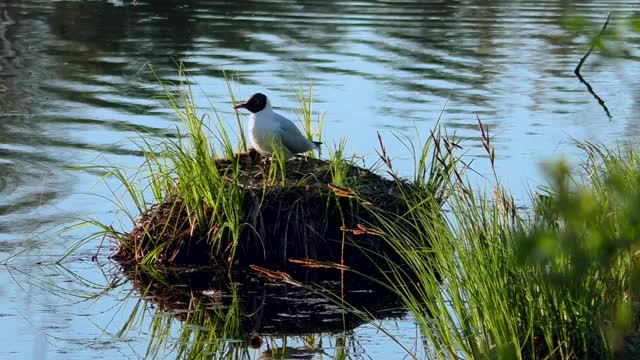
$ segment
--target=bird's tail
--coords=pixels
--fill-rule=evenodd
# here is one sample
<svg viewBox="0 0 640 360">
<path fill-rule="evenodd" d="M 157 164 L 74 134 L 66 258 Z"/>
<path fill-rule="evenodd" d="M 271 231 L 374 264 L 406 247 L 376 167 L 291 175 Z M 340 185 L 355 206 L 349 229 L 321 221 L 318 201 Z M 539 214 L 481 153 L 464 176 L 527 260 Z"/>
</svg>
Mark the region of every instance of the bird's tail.
<svg viewBox="0 0 640 360">
<path fill-rule="evenodd" d="M 322 144 L 322 142 L 314 141 L 312 141 L 316 148 L 320 148 L 320 147 Z"/>
</svg>

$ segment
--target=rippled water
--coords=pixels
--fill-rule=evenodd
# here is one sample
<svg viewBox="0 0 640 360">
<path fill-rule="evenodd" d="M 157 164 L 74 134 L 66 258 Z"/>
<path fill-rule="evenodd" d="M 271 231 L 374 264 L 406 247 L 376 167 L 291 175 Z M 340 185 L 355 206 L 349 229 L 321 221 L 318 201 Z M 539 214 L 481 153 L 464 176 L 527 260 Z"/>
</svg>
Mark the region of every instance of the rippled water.
<svg viewBox="0 0 640 360">
<path fill-rule="evenodd" d="M 475 163 L 481 173 L 488 173 L 488 164 L 482 160 L 476 116 L 489 125 L 496 149 L 499 175 L 519 199 L 542 180 L 539 163 L 545 159 L 578 154 L 568 139 L 598 139 L 610 144 L 639 137 L 640 92 L 639 35 L 625 31 L 627 59 L 604 59 L 594 52 L 581 71 L 611 112 L 611 119 L 572 72 L 588 44 L 588 37 L 597 32 L 608 11 L 615 11 L 611 27 L 622 26 L 627 18 L 639 12 L 637 1 L 588 1 L 577 4 L 561 1 L 329 1 L 90 1 L 0 0 L 0 259 L 27 248 L 59 256 L 74 238 L 71 234 L 36 237 L 42 231 L 72 218 L 92 215 L 106 222 L 115 217 L 114 206 L 106 199 L 82 195 L 87 192 L 109 196 L 109 189 L 101 185 L 93 187 L 101 174 L 91 171 L 67 171 L 70 167 L 95 163 L 138 167 L 142 159 L 128 140 L 141 131 L 159 136 L 173 134 L 176 122 L 166 103 L 159 99 L 163 91 L 148 66 L 152 65 L 163 80 L 177 80 L 176 62 L 184 62 L 196 86 L 197 102 L 208 107 L 208 97 L 224 117 L 232 113 L 221 69 L 240 78 L 234 88 L 243 97 L 257 91 L 266 92 L 280 111 L 295 118 L 297 87 L 313 84 L 317 110 L 326 112 L 324 139 L 348 138 L 352 152 L 373 156 L 377 130 L 386 138 L 399 166 L 407 175 L 411 172 L 409 157 L 392 135 L 395 131 L 414 139 L 427 134 L 444 108 L 443 123 L 462 138 L 470 157 L 481 157 Z M 1 339 L 0 355 L 18 358 L 85 358 L 91 354 L 132 357 L 144 353 L 145 331 L 129 339 L 104 335 L 102 330 L 122 320 L 111 308 L 120 302 L 117 293 L 102 297 L 94 308 L 56 297 L 40 285 L 43 279 L 57 279 L 82 289 L 87 287 L 59 268 L 36 265 L 40 258 L 32 252 L 13 261 L 15 268 L 0 271 L 0 326 L 11 334 Z M 364 344 L 360 349 L 373 358 L 396 353 L 392 343 L 385 342 L 366 324 L 352 334 Z M 88 261 L 95 247 L 90 246 L 67 262 L 70 268 L 97 283 L 106 283 L 101 268 Z M 593 24 L 573 31 L 562 25 L 566 14 L 578 14 Z M 416 332 L 410 318 L 399 322 L 400 334 L 410 343 Z"/>
</svg>

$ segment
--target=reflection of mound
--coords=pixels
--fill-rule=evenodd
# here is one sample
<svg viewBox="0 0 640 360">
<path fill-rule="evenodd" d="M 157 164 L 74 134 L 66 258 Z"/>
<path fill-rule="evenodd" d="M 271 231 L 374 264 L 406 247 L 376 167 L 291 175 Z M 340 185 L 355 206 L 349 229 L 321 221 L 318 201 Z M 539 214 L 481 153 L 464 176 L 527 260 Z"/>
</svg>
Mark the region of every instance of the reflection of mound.
<svg viewBox="0 0 640 360">
<path fill-rule="evenodd" d="M 172 313 L 189 326 L 206 327 L 210 331 L 219 332 L 217 328 L 229 328 L 235 321 L 238 328 L 226 337 L 247 340 L 253 335 L 301 335 L 321 332 L 348 331 L 366 322 L 361 315 L 367 312 L 376 317 L 395 317 L 405 314 L 397 309 L 401 306 L 397 296 L 355 275 L 345 276 L 344 287 L 344 307 L 340 305 L 340 300 L 333 301 L 341 292 L 340 280 L 327 280 L 320 277 L 328 274 L 328 270 L 305 270 L 293 276 L 303 283 L 315 283 L 314 290 L 309 287 L 297 287 L 264 281 L 251 274 L 233 274 L 230 279 L 225 271 L 208 268 L 176 268 L 153 274 L 147 273 L 138 268 L 132 268 L 128 273 L 135 287 L 142 297 L 154 303 L 159 312 Z M 332 270 L 332 276 L 339 272 Z M 198 316 L 190 315 L 200 312 Z"/>
<path fill-rule="evenodd" d="M 335 165 L 320 159 L 296 159 L 286 162 L 286 171 L 273 175 L 275 164 L 261 161 L 260 155 L 253 151 L 236 155 L 239 164 L 236 169 L 229 160 L 216 160 L 216 167 L 221 174 L 221 183 L 212 184 L 211 192 L 217 196 L 237 196 L 238 210 L 216 198 L 217 209 L 188 209 L 180 197 L 174 196 L 150 209 L 138 218 L 134 228 L 119 248 L 116 256 L 122 261 L 136 263 L 153 253 L 158 262 L 169 264 L 225 264 L 230 258 L 242 265 L 255 264 L 283 268 L 291 258 L 308 258 L 345 264 L 361 271 L 377 269 L 364 252 L 392 260 L 394 252 L 389 245 L 372 231 L 360 224 L 374 223 L 375 219 L 369 208 L 373 205 L 381 211 L 397 214 L 404 212 L 405 204 L 400 197 L 404 183 L 387 179 L 368 170 L 343 162 L 338 165 L 348 187 L 333 186 Z M 226 226 L 230 219 L 244 225 L 236 240 Z M 200 211 L 208 219 L 204 225 L 194 220 L 194 213 Z M 357 237 L 345 236 L 344 229 L 356 229 Z"/>
</svg>

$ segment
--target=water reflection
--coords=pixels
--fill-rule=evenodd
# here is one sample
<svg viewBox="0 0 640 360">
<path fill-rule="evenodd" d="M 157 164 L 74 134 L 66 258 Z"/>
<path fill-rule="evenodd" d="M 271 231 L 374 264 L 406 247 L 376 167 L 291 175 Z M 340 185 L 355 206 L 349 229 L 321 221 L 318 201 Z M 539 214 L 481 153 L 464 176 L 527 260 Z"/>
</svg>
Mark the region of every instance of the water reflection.
<svg viewBox="0 0 640 360">
<path fill-rule="evenodd" d="M 385 345 L 389 353 L 402 350 L 382 339 L 368 339 L 355 329 L 366 323 L 371 316 L 392 319 L 388 325 L 377 324 L 371 327 L 374 335 L 378 326 L 385 326 L 387 331 L 394 328 L 393 322 L 404 316 L 406 312 L 398 308 L 398 298 L 377 285 L 347 275 L 342 298 L 340 281 L 326 279 L 327 273 L 318 274 L 318 270 L 297 272 L 296 280 L 315 281 L 315 286 L 295 287 L 265 281 L 247 273 L 228 274 L 225 270 L 216 271 L 210 268 L 178 268 L 154 270 L 138 268 L 121 269 L 108 263 L 98 266 L 93 263 L 75 262 L 70 268 L 50 264 L 46 259 L 40 267 L 13 265 L 4 268 L 24 291 L 20 296 L 10 295 L 6 303 L 0 296 L 0 304 L 12 323 L 29 314 L 14 312 L 17 307 L 39 314 L 47 321 L 34 323 L 34 338 L 45 339 L 44 353 L 66 354 L 70 351 L 81 356 L 116 353 L 153 358 L 281 358 L 288 355 L 295 358 L 311 358 L 317 355 L 343 358 L 358 357 L 366 353 L 365 344 L 371 341 Z M 0 352 L 24 348 L 26 338 L 20 338 Z M 28 295 L 27 301 L 21 306 L 6 304 Z M 341 305 L 342 300 L 349 304 L 346 310 Z M 96 326 L 80 326 L 84 322 Z M 82 331 L 72 331 L 79 326 Z"/>
<path fill-rule="evenodd" d="M 150 354 L 156 358 L 160 351 L 167 348 L 167 341 L 179 341 L 176 345 L 178 357 L 195 358 L 211 354 L 217 357 L 246 358 L 251 347 L 257 349 L 262 353 L 261 358 L 280 358 L 284 356 L 310 358 L 316 353 L 336 352 L 335 356 L 347 356 L 352 351 L 362 353 L 364 349 L 345 346 L 325 350 L 322 343 L 323 333 L 343 333 L 348 341 L 353 330 L 371 316 L 400 318 L 405 312 L 399 310 L 399 299 L 381 287 L 350 275 L 345 284 L 335 280 L 322 280 L 326 274 L 318 274 L 318 270 L 306 273 L 302 276 L 307 283 L 313 279 L 319 285 L 312 287 L 294 287 L 283 284 L 270 283 L 249 274 L 236 274 L 230 281 L 224 271 L 212 276 L 211 269 L 178 270 L 151 276 L 138 270 L 129 273 L 137 290 L 145 301 L 154 304 L 155 312 L 151 333 Z M 177 337 L 170 339 L 166 335 L 177 330 Z M 167 316 L 179 319 L 180 325 L 168 320 Z M 345 289 L 343 297 L 337 298 L 341 288 Z M 302 346 L 292 347 L 286 344 L 302 343 Z"/>
</svg>

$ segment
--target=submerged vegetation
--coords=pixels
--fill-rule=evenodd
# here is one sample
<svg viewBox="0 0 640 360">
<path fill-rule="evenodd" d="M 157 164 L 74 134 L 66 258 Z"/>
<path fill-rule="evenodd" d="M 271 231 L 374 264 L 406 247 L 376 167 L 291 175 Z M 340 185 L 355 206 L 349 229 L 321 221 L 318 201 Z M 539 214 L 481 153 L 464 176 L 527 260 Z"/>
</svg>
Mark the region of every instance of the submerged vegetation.
<svg viewBox="0 0 640 360">
<path fill-rule="evenodd" d="M 286 266 L 291 261 L 321 260 L 329 268 L 344 270 L 364 259 L 368 266 L 356 266 L 358 272 L 394 291 L 418 322 L 429 357 L 477 359 L 492 358 L 612 358 L 638 352 L 638 242 L 640 231 L 640 160 L 637 149 L 627 146 L 614 151 L 589 143 L 580 144 L 588 157 L 580 171 L 571 171 L 564 162 L 548 167 L 549 185 L 532 196 L 531 208 L 519 208 L 495 176 L 491 191 L 476 190 L 465 179 L 466 164 L 458 153 L 461 147 L 439 128 L 418 143 L 399 138 L 414 157 L 413 179 L 401 180 L 380 136 L 376 171 L 356 167 L 356 157 L 346 157 L 346 140 L 341 140 L 328 150 L 328 160 L 311 157 L 288 161 L 280 156 L 262 160 L 254 151 L 235 153 L 233 148 L 248 149 L 242 133 L 242 122 L 237 118 L 240 134 L 229 134 L 221 118 L 210 119 L 199 114 L 189 92 L 166 92 L 185 130 L 172 140 L 142 141 L 141 146 L 145 152 L 145 171 L 130 174 L 116 167 L 107 171 L 121 183 L 141 217 L 122 206 L 133 225 L 124 223 L 121 229 L 93 221 L 101 230 L 92 237 L 111 236 L 118 244 L 115 256 L 128 266 L 150 267 L 184 263 Z M 307 137 L 320 136 L 321 129 L 312 130 L 312 97 L 300 91 L 301 117 Z M 479 122 L 481 140 L 493 167 L 496 158 L 487 129 Z M 217 312 L 214 317 L 224 319 L 232 314 Z M 211 314 L 189 311 L 189 317 Z M 207 331 L 208 338 L 220 336 Z"/>
</svg>

